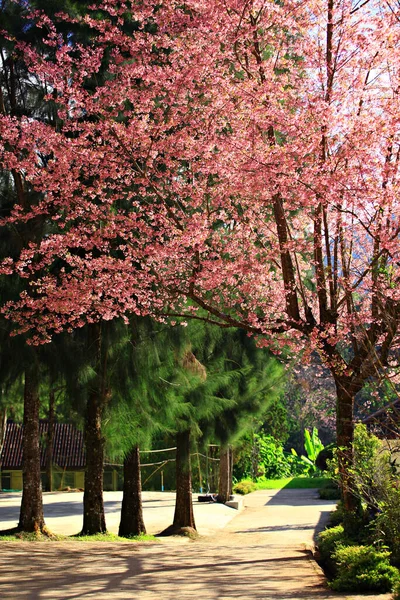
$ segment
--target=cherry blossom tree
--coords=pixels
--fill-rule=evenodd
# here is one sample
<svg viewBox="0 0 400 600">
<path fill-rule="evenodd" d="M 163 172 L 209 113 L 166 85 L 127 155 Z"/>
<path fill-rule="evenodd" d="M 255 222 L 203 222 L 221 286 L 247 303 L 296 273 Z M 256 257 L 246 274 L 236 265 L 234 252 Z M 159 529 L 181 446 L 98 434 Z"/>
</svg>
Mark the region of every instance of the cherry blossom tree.
<svg viewBox="0 0 400 600">
<path fill-rule="evenodd" d="M 1 223 L 6 227 L 44 217 L 50 225 L 46 236 L 25 246 L 18 257 L 3 257 L 1 273 L 17 273 L 31 282 L 18 301 L 6 304 L 2 310 L 15 321 L 17 332 L 31 331 L 34 344 L 47 339 L 55 332 L 130 313 L 151 314 L 161 318 L 186 315 L 225 327 L 240 326 L 276 352 L 317 352 L 334 378 L 337 396 L 337 440 L 341 450 L 340 465 L 346 509 L 355 509 L 347 467 L 352 459 L 354 397 L 368 378 L 382 371 L 396 378 L 399 310 L 399 208 L 398 193 L 399 141 L 399 8 L 396 2 L 375 0 L 290 0 L 286 2 L 221 0 L 154 3 L 137 0 L 126 5 L 122 2 L 98 4 L 102 14 L 83 18 L 93 33 L 92 44 L 84 47 L 62 38 L 48 18 L 37 15 L 51 50 L 47 58 L 26 45 L 19 45 L 32 72 L 45 82 L 63 125 L 56 130 L 43 122 L 4 115 L 0 119 L 1 159 L 5 168 L 25 179 L 42 197 L 33 207 L 19 203 Z M 97 73 L 106 65 L 109 76 L 104 84 L 93 86 Z"/>
</svg>

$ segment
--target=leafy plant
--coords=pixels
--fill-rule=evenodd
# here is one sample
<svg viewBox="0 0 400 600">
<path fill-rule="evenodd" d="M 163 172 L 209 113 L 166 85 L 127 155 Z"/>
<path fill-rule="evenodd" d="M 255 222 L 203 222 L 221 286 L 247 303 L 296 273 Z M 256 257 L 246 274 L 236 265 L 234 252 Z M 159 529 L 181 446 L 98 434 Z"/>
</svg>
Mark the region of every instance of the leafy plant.
<svg viewBox="0 0 400 600">
<path fill-rule="evenodd" d="M 386 487 L 384 496 L 380 501 L 379 506 L 380 510 L 374 523 L 374 529 L 375 537 L 382 540 L 392 551 L 391 561 L 395 564 L 400 567 L 400 493 L 399 483 Z"/>
<path fill-rule="evenodd" d="M 258 470 L 259 472 L 259 476 L 263 476 L 268 479 L 277 479 L 289 476 L 292 474 L 291 461 L 285 453 L 281 443 L 271 436 L 267 435 L 256 435 L 255 437 L 258 449 L 259 465 Z"/>
<path fill-rule="evenodd" d="M 335 510 L 330 514 L 328 526 L 330 528 L 343 524 L 344 518 L 345 513 L 343 505 L 341 501 L 339 501 Z"/>
<path fill-rule="evenodd" d="M 364 538 L 369 537 L 369 541 L 375 545 L 388 547 L 392 554 L 392 562 L 396 565 L 400 564 L 400 491 L 398 477 L 395 470 L 393 459 L 387 447 L 375 436 L 369 433 L 365 425 L 359 424 L 355 427 L 354 444 L 354 465 L 351 471 L 353 486 L 352 492 L 360 501 L 362 509 L 359 514 L 343 515 L 347 529 L 351 518 L 355 521 L 352 527 L 360 542 L 360 534 L 364 533 Z M 329 465 L 329 471 L 332 478 L 337 477 L 337 460 L 335 455 Z"/>
<path fill-rule="evenodd" d="M 341 499 L 340 498 L 340 489 L 338 485 L 335 481 L 330 480 L 327 485 L 324 486 L 319 489 L 319 495 L 320 499 L 331 500 Z"/>
<path fill-rule="evenodd" d="M 393 600 L 400 600 L 400 582 L 397 582 L 395 585 L 393 592 Z"/>
<path fill-rule="evenodd" d="M 304 446 L 307 456 L 303 455 L 299 457 L 302 462 L 306 464 L 308 474 L 313 474 L 319 472 L 316 462 L 318 455 L 324 448 L 324 446 L 318 436 L 318 430 L 314 427 L 311 434 L 308 429 L 304 429 Z M 292 447 L 291 452 L 293 456 L 298 457 L 296 450 Z"/>
<path fill-rule="evenodd" d="M 233 486 L 233 492 L 238 494 L 245 495 L 255 491 L 257 489 L 257 485 L 254 482 L 250 480 L 244 480 L 237 483 Z"/>
<path fill-rule="evenodd" d="M 334 553 L 338 545 L 345 545 L 348 541 L 345 536 L 344 529 L 341 524 L 334 527 L 332 527 L 323 531 L 319 534 L 317 542 L 321 560 L 324 563 L 330 559 Z"/>
<path fill-rule="evenodd" d="M 398 570 L 390 564 L 389 559 L 390 553 L 386 551 L 378 551 L 371 546 L 338 546 L 332 556 L 333 559 L 336 563 L 337 575 L 330 585 L 335 591 L 352 592 L 390 592 L 400 579 Z"/>
</svg>

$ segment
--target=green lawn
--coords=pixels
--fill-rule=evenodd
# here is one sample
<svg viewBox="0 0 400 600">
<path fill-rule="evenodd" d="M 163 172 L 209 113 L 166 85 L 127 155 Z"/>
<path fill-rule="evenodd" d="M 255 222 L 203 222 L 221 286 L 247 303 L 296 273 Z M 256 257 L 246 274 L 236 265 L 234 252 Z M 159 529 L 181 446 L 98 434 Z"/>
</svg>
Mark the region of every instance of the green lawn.
<svg viewBox="0 0 400 600">
<path fill-rule="evenodd" d="M 257 489 L 281 489 L 285 488 L 292 489 L 303 489 L 320 488 L 325 486 L 330 482 L 329 478 L 323 477 L 318 477 L 314 478 L 308 477 L 292 477 L 290 478 L 286 478 L 270 480 L 266 480 L 260 481 L 256 483 Z"/>
</svg>

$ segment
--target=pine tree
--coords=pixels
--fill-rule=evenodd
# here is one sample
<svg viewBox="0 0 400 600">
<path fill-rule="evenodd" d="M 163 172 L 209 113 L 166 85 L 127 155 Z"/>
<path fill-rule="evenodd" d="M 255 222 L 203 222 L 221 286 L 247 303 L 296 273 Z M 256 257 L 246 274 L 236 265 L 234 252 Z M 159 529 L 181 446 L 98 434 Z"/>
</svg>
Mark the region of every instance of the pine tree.
<svg viewBox="0 0 400 600">
<path fill-rule="evenodd" d="M 107 413 L 107 424 L 105 430 L 107 441 L 107 450 L 113 457 L 122 456 L 124 461 L 124 485 L 119 534 L 128 537 L 145 533 L 142 510 L 141 491 L 140 456 L 139 448 L 149 446 L 153 435 L 168 430 L 180 409 L 172 390 L 174 386 L 175 355 L 179 346 L 179 337 L 175 330 L 145 318 L 132 317 L 125 332 L 126 340 L 111 377 L 113 392 L 112 402 Z"/>
</svg>

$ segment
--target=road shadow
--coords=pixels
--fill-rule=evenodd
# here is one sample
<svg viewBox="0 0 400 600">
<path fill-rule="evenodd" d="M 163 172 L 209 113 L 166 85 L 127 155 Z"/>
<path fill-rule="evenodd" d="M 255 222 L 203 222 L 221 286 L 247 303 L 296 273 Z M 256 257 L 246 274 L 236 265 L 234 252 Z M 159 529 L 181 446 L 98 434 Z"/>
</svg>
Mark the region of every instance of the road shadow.
<svg viewBox="0 0 400 600">
<path fill-rule="evenodd" d="M 2 600 L 37 600 L 44 597 L 67 600 L 90 598 L 102 599 L 127 598 L 143 599 L 161 597 L 165 600 L 174 600 L 178 597 L 190 600 L 200 597 L 204 600 L 223 598 L 242 600 L 290 599 L 295 600 L 319 600 L 338 597 L 330 594 L 324 584 L 309 567 L 309 558 L 304 554 L 279 558 L 275 557 L 249 556 L 247 548 L 237 549 L 233 555 L 221 555 L 221 548 L 188 543 L 183 547 L 157 547 L 145 548 L 131 544 L 97 545 L 80 543 L 80 548 L 69 549 L 66 543 L 42 547 L 23 544 L 13 545 L 7 554 L 0 546 L 0 575 Z M 26 563 L 26 552 L 30 557 L 30 569 Z"/>
<path fill-rule="evenodd" d="M 297 489 L 287 486 L 277 491 L 264 505 L 275 505 L 298 506 L 305 506 L 311 503 L 317 503 L 323 505 L 328 505 L 334 507 L 338 501 L 330 500 L 320 500 L 317 488 L 303 489 Z M 292 481 L 290 485 L 293 485 Z"/>
<path fill-rule="evenodd" d="M 278 525 L 264 526 L 235 531 L 235 533 L 261 533 L 290 531 L 313 530 L 316 526 L 313 524 L 301 524 L 297 525 Z"/>
</svg>

